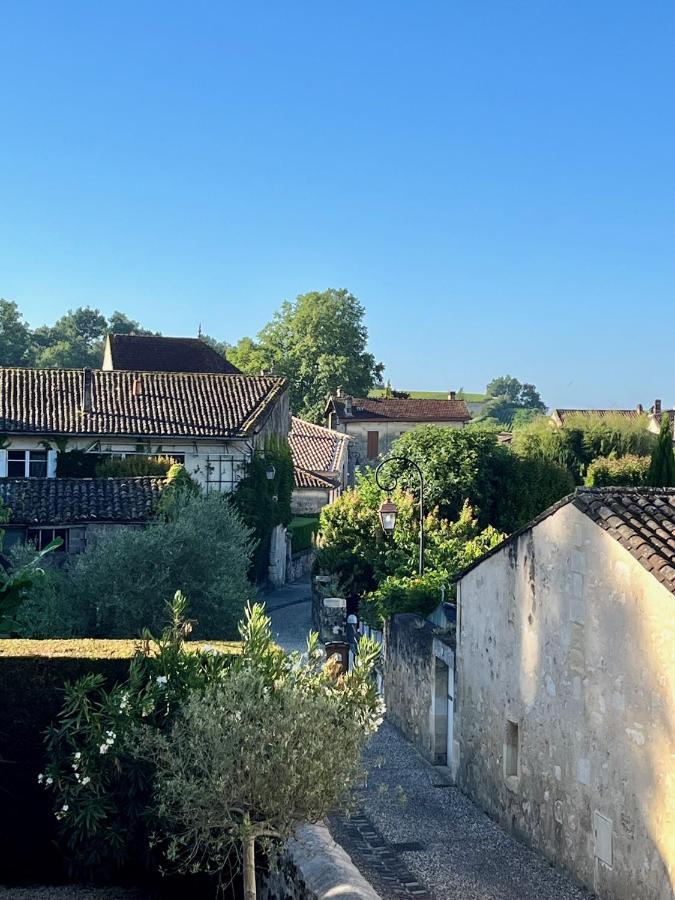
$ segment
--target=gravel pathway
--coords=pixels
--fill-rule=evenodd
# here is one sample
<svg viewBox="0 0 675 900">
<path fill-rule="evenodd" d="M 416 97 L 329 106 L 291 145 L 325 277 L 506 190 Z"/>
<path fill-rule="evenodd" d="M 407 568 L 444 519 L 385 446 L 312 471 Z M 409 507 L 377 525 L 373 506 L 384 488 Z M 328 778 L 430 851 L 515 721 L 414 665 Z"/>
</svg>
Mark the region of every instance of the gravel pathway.
<svg viewBox="0 0 675 900">
<path fill-rule="evenodd" d="M 351 820 L 334 820 L 330 823 L 335 839 L 342 844 L 362 873 L 385 898 L 432 897 L 438 900 L 586 900 L 591 896 L 578 887 L 537 853 L 522 845 L 493 822 L 456 788 L 447 785 L 436 770 L 423 759 L 393 726 L 385 723 L 368 749 L 367 764 L 370 771 L 367 788 L 361 793 L 361 815 Z M 389 865 L 391 880 L 383 882 L 383 854 Z"/>
<path fill-rule="evenodd" d="M 118 888 L 100 888 L 75 885 L 70 886 L 18 887 L 0 887 L 0 899 L 5 900 L 72 900 L 113 900 L 144 900 L 147 895 L 139 890 Z"/>
</svg>

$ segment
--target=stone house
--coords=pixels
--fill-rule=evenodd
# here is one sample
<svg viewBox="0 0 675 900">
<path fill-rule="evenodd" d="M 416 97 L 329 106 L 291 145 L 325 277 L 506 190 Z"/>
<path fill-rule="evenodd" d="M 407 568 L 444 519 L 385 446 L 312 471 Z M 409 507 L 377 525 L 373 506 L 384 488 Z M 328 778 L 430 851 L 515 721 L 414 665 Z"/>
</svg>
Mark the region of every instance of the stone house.
<svg viewBox="0 0 675 900">
<path fill-rule="evenodd" d="M 116 528 L 142 527 L 155 516 L 157 504 L 166 483 L 163 478 L 144 476 L 133 478 L 8 478 L 0 480 L 0 501 L 11 513 L 10 522 L 1 526 L 5 533 L 3 548 L 6 552 L 15 544 L 30 541 L 41 551 L 55 538 L 61 539 L 62 543 L 51 558 L 57 562 L 63 556 L 81 552 L 102 533 Z"/>
<path fill-rule="evenodd" d="M 648 419 L 648 430 L 653 433 L 658 435 L 660 431 L 662 417 L 664 414 L 668 416 L 673 437 L 675 443 L 675 409 L 663 409 L 661 401 L 657 399 L 649 412 Z"/>
<path fill-rule="evenodd" d="M 448 760 L 459 786 L 499 822 L 603 897 L 615 900 L 671 900 L 675 883 L 675 520 L 675 489 L 585 488 L 559 502 L 463 572 L 457 580 L 457 635 L 454 690 L 454 731 Z"/>
<path fill-rule="evenodd" d="M 325 412 L 328 428 L 344 433 L 353 439 L 349 449 L 349 477 L 352 484 L 355 471 L 361 467 L 374 464 L 378 458 L 387 454 L 395 440 L 408 431 L 424 424 L 431 424 L 441 427 L 462 428 L 472 419 L 465 402 L 456 398 L 455 392 L 451 391 L 447 400 L 379 397 L 375 398 L 355 398 L 339 394 L 329 399 Z"/>
<path fill-rule="evenodd" d="M 287 382 L 281 377 L 195 372 L 0 368 L 0 434 L 3 439 L 0 455 L 0 478 L 54 478 L 60 453 L 76 450 L 99 457 L 123 458 L 135 454 L 170 457 L 181 463 L 206 492 L 214 490 L 233 491 L 253 453 L 264 452 L 266 437 L 274 435 L 287 439 L 290 423 Z"/>
<path fill-rule="evenodd" d="M 291 418 L 291 430 L 288 438 L 294 466 L 295 487 L 292 498 L 292 509 L 295 514 L 307 514 L 318 513 L 322 507 L 332 502 L 343 492 L 348 482 L 348 449 L 349 437 L 336 431 L 324 428 L 296 417 Z"/>
</svg>

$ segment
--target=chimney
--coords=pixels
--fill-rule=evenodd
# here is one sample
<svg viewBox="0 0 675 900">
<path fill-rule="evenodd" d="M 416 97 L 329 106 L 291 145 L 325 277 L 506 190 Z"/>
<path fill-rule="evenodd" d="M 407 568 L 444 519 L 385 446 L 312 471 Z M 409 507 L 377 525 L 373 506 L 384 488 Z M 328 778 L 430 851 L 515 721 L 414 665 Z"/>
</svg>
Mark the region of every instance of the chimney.
<svg viewBox="0 0 675 900">
<path fill-rule="evenodd" d="M 132 386 L 132 395 L 135 397 L 140 397 L 142 393 L 142 387 L 140 378 L 137 374 L 134 378 Z"/>
<path fill-rule="evenodd" d="M 345 416 L 352 416 L 353 412 L 352 407 L 352 397 L 347 395 L 344 399 L 344 410 Z"/>
<path fill-rule="evenodd" d="M 338 386 L 336 390 L 336 397 L 338 398 L 342 398 L 343 394 L 343 391 L 341 386 Z"/>
<path fill-rule="evenodd" d="M 638 403 L 636 407 L 636 411 L 640 416 L 644 411 L 644 409 L 641 403 Z"/>
<path fill-rule="evenodd" d="M 452 401 L 456 400 L 456 391 L 452 390 L 450 390 L 448 394 L 448 400 Z"/>
<path fill-rule="evenodd" d="M 661 399 L 655 399 L 654 404 L 653 411 L 656 416 L 660 416 L 662 409 Z"/>
<path fill-rule="evenodd" d="M 82 391 L 82 409 L 83 413 L 91 413 L 92 409 L 92 370 L 89 368 L 83 368 Z"/>
</svg>

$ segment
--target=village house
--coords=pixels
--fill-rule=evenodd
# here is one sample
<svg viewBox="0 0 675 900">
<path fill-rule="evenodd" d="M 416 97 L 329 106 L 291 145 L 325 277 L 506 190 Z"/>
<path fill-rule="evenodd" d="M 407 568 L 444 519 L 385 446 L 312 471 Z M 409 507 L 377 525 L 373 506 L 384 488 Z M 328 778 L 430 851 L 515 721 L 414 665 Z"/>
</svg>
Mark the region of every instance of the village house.
<svg viewBox="0 0 675 900">
<path fill-rule="evenodd" d="M 458 785 L 502 825 L 564 867 L 602 898 L 671 900 L 675 880 L 675 489 L 606 488 L 581 489 L 552 507 L 463 572 L 457 582 L 457 635 L 448 758 Z"/>
<path fill-rule="evenodd" d="M 0 497 L 3 507 L 11 511 L 11 519 L 1 526 L 4 532 L 3 550 L 7 551 L 16 544 L 30 541 L 39 550 L 44 550 L 55 538 L 61 541 L 52 558 L 57 561 L 63 555 L 81 553 L 90 541 L 94 540 L 103 533 L 118 528 L 142 527 L 154 517 L 166 480 L 160 477 L 142 476 L 131 478 L 6 478 L 0 480 Z"/>
<path fill-rule="evenodd" d="M 465 402 L 457 398 L 455 391 L 450 391 L 446 400 L 384 397 L 370 398 L 358 398 L 343 396 L 341 392 L 329 399 L 325 411 L 328 427 L 352 437 L 349 447 L 349 478 L 351 483 L 358 468 L 375 463 L 379 457 L 387 454 L 394 442 L 404 433 L 421 425 L 432 424 L 441 427 L 461 428 L 472 419 Z"/>
<path fill-rule="evenodd" d="M 293 460 L 295 485 L 292 500 L 292 510 L 297 515 L 318 513 L 322 507 L 334 501 L 344 490 L 348 482 L 348 445 L 350 438 L 346 435 L 311 423 L 297 417 L 292 417 L 289 444 Z"/>
<path fill-rule="evenodd" d="M 181 372 L 157 372 L 0 368 L 0 432 L 4 439 L 4 449 L 0 450 L 0 477 L 23 478 L 56 477 L 59 451 L 64 458 L 70 450 L 80 450 L 99 459 L 135 455 L 166 456 L 185 465 L 187 472 L 206 490 L 232 491 L 242 476 L 244 465 L 254 452 L 264 452 L 265 439 L 272 434 L 287 439 L 290 421 L 286 380 L 278 377 Z"/>
</svg>

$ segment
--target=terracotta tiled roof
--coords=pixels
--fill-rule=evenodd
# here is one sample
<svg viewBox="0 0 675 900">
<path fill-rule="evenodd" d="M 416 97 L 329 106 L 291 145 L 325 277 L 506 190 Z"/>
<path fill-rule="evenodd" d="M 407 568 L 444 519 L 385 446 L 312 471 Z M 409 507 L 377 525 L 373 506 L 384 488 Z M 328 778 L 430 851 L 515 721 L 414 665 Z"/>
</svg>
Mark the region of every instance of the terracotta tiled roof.
<svg viewBox="0 0 675 900">
<path fill-rule="evenodd" d="M 580 488 L 550 507 L 529 523 L 518 530 L 455 576 L 453 580 L 458 581 L 477 566 L 566 505 L 571 503 L 605 531 L 620 544 L 648 571 L 671 592 L 675 594 L 675 488 L 650 488 L 607 487 L 603 488 Z"/>
<path fill-rule="evenodd" d="M 464 400 L 406 399 L 380 397 L 376 398 L 352 398 L 351 416 L 345 412 L 345 397 L 332 397 L 329 403 L 342 421 L 358 420 L 365 421 L 442 422 L 467 422 L 472 418 Z"/>
<path fill-rule="evenodd" d="M 285 380 L 277 377 L 191 373 L 133 372 L 120 371 L 0 368 L 0 433 L 16 433 L 110 435 L 204 438 L 223 438 L 248 435 L 259 421 L 265 418 L 286 386 Z M 88 376 L 91 380 L 91 411 L 84 411 L 85 380 Z"/>
<path fill-rule="evenodd" d="M 559 423 L 564 426 L 566 417 L 573 416 L 584 416 L 603 417 L 615 415 L 619 415 L 631 419 L 637 418 L 641 413 L 634 409 L 554 409 L 552 415 Z"/>
<path fill-rule="evenodd" d="M 116 370 L 170 372 L 191 372 L 233 374 L 241 374 L 240 370 L 202 340 L 195 338 L 181 338 L 150 335 L 133 335 L 109 334 L 108 339 L 110 354 L 109 364 L 105 367 Z"/>
<path fill-rule="evenodd" d="M 146 521 L 152 516 L 165 482 L 164 478 L 145 476 L 133 478 L 40 478 L 30 479 L 10 478 L 0 479 L 0 498 L 5 506 L 11 509 L 10 524 L 35 525 L 65 525 L 91 522 L 138 523 Z"/>
<path fill-rule="evenodd" d="M 346 447 L 346 443 L 350 440 L 347 436 L 339 432 L 319 426 L 296 417 L 292 417 L 291 430 L 289 434 L 289 444 L 293 458 L 294 466 L 309 471 L 326 473 L 336 471 L 340 464 L 340 459 Z"/>
<path fill-rule="evenodd" d="M 315 473 L 296 467 L 294 469 L 294 478 L 295 488 L 315 488 L 319 489 L 332 490 L 336 488 L 337 484 L 329 479 L 320 476 Z"/>
<path fill-rule="evenodd" d="M 604 488 L 600 489 L 578 489 L 573 500 L 574 505 L 583 512 L 624 547 L 638 562 L 671 591 L 675 594 L 675 488 Z"/>
</svg>

